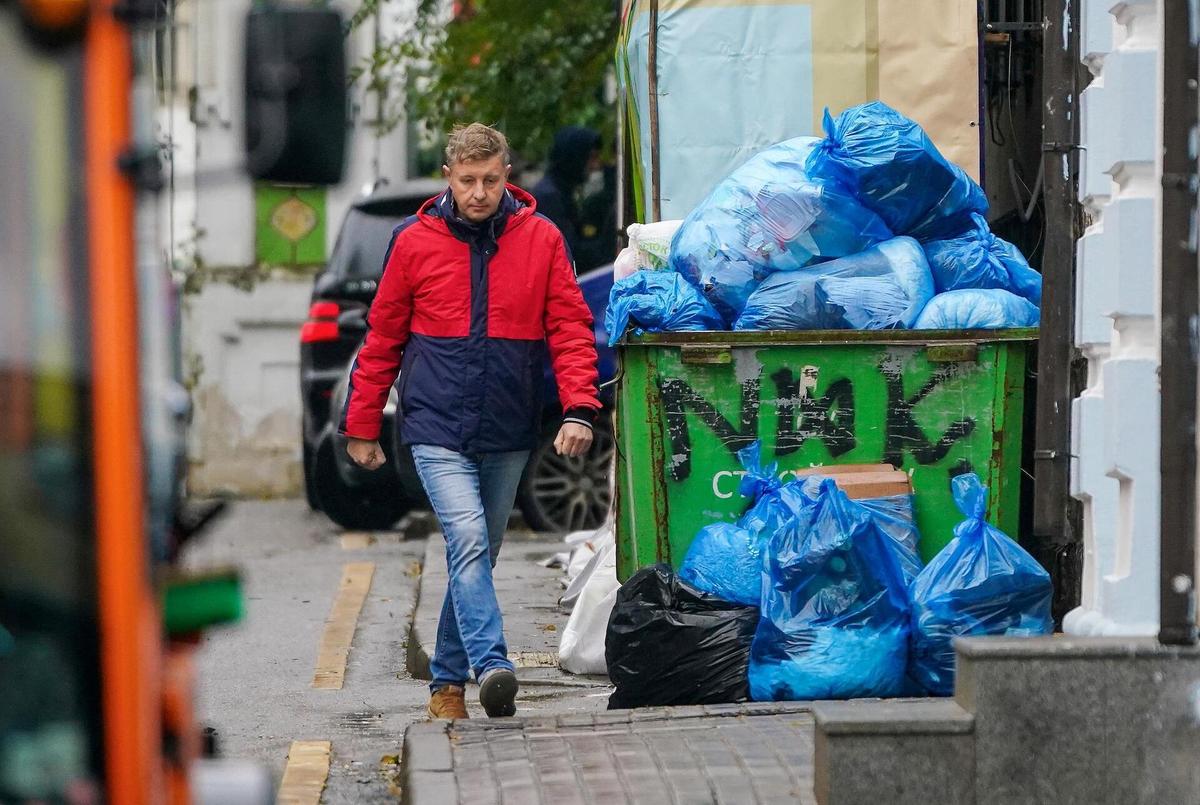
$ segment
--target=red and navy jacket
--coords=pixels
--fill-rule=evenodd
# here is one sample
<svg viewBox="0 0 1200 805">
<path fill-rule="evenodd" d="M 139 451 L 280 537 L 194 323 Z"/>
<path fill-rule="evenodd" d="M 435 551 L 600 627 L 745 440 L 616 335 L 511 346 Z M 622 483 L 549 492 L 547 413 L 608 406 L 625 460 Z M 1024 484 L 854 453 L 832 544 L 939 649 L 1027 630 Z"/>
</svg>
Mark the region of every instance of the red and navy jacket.
<svg viewBox="0 0 1200 805">
<path fill-rule="evenodd" d="M 377 440 L 384 406 L 398 373 L 402 443 L 435 445 L 467 454 L 534 449 L 541 433 L 544 362 L 548 351 L 566 420 L 590 425 L 599 407 L 597 361 L 591 312 L 582 297 L 562 235 L 548 219 L 536 214 L 533 196 L 509 184 L 496 215 L 478 225 L 458 217 L 449 190 L 431 200 L 394 230 L 381 281 L 368 316 L 369 331 L 355 362 L 339 431 L 350 437 Z"/>
</svg>

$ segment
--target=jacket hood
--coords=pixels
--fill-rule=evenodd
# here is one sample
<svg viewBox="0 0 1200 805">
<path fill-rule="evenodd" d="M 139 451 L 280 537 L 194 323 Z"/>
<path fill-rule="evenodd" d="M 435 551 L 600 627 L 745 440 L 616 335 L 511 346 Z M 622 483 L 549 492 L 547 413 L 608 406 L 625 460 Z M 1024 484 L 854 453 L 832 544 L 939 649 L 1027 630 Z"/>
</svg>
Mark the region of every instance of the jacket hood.
<svg viewBox="0 0 1200 805">
<path fill-rule="evenodd" d="M 561 129 L 556 133 L 549 153 L 546 172 L 570 188 L 583 184 L 587 178 L 587 165 L 592 152 L 601 147 L 601 136 L 595 130 L 583 127 L 569 126 Z"/>
</svg>

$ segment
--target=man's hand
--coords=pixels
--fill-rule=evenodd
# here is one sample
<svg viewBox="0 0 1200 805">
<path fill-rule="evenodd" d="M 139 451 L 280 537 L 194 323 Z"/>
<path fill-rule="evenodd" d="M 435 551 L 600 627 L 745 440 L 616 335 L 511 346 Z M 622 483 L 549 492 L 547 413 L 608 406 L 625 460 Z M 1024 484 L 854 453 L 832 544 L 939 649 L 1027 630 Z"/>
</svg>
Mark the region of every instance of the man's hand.
<svg viewBox="0 0 1200 805">
<path fill-rule="evenodd" d="M 366 469 L 373 471 L 384 465 L 387 460 L 377 440 L 366 440 L 348 437 L 347 451 L 356 464 Z"/>
<path fill-rule="evenodd" d="M 591 446 L 593 439 L 593 434 L 591 428 L 574 422 L 568 422 L 563 424 L 554 443 L 554 447 L 559 455 L 571 457 L 580 457 L 587 453 Z"/>
</svg>

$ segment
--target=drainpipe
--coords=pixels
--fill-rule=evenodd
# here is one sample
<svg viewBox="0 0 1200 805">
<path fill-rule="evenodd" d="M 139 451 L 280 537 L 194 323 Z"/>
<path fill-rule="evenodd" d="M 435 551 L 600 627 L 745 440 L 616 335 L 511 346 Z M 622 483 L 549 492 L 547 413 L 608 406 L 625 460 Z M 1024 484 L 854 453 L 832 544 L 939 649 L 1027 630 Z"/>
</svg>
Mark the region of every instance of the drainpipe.
<svg viewBox="0 0 1200 805">
<path fill-rule="evenodd" d="M 1198 13 L 1194 3 L 1171 0 L 1160 5 L 1163 29 L 1163 134 L 1161 300 L 1161 411 L 1160 620 L 1159 643 L 1189 645 L 1196 643 L 1196 491 L 1197 343 L 1200 318 L 1196 222 L 1197 204 L 1197 42 Z"/>
<path fill-rule="evenodd" d="M 1037 382 L 1033 532 L 1031 548 L 1051 574 L 1055 588 L 1054 613 L 1056 622 L 1079 603 L 1082 555 L 1080 506 L 1069 494 L 1071 405 L 1078 389 L 1075 367 L 1077 356 L 1073 343 L 1075 316 L 1075 249 L 1081 226 L 1077 192 L 1080 70 L 1079 27 L 1081 0 L 1045 0 L 1043 24 L 1043 128 L 1042 157 L 1044 164 L 1045 244 L 1042 266 L 1043 284 Z"/>
<path fill-rule="evenodd" d="M 651 190 L 650 221 L 656 222 L 661 220 L 661 161 L 659 115 L 658 70 L 657 66 L 658 52 L 659 0 L 650 0 L 649 9 L 648 74 L 648 96 L 651 169 Z"/>
</svg>

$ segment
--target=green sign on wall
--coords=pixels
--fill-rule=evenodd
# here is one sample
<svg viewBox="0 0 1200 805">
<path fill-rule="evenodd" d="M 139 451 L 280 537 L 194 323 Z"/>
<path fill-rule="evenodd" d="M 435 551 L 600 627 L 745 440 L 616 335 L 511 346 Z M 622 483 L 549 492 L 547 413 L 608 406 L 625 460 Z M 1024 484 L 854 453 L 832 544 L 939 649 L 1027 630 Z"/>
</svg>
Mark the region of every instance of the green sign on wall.
<svg viewBox="0 0 1200 805">
<path fill-rule="evenodd" d="M 325 189 L 268 185 L 256 185 L 256 257 L 259 262 L 271 265 L 304 266 L 324 263 L 326 258 L 326 196 Z"/>
</svg>

